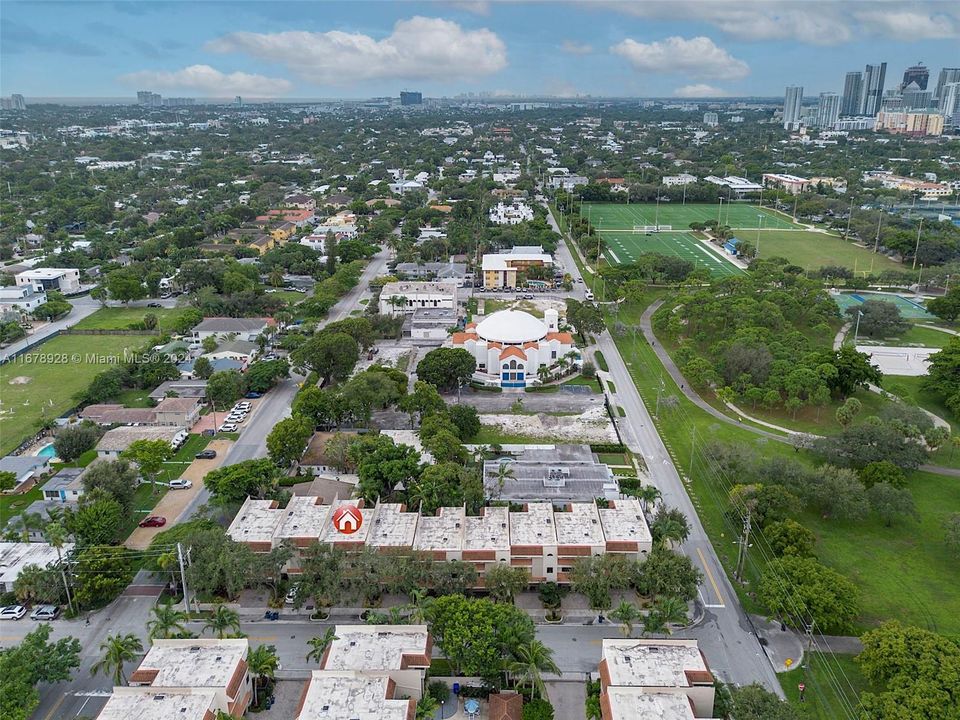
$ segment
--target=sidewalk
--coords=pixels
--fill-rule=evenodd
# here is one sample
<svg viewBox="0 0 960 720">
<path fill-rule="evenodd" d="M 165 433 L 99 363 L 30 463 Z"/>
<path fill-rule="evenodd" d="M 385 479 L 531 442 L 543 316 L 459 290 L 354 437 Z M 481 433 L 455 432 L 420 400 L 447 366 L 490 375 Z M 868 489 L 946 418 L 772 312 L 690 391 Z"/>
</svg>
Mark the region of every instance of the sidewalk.
<svg viewBox="0 0 960 720">
<path fill-rule="evenodd" d="M 803 659 L 804 649 L 804 644 L 802 636 L 790 629 L 781 630 L 781 625 L 777 622 L 768 620 L 764 617 L 751 614 L 751 618 L 767 654 L 777 673 L 786 672 L 799 666 Z"/>
</svg>

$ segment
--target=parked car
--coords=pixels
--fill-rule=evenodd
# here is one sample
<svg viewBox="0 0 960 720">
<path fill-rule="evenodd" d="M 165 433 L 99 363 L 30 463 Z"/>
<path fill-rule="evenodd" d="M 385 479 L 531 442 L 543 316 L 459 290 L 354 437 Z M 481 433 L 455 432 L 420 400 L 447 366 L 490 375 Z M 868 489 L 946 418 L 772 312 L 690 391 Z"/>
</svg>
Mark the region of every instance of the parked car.
<svg viewBox="0 0 960 720">
<path fill-rule="evenodd" d="M 151 308 L 162 308 L 163 306 L 161 303 L 157 302 L 149 302 L 151 303 L 147 303 L 146 307 Z"/>
<path fill-rule="evenodd" d="M 142 528 L 155 527 L 163 527 L 166 523 L 166 518 L 159 516 L 148 516 L 138 524 Z"/>
<path fill-rule="evenodd" d="M 257 399 L 261 397 L 261 393 L 255 392 L 248 392 L 245 396 L 245 398 L 252 399 Z"/>
<path fill-rule="evenodd" d="M 230 423 L 222 424 L 218 430 L 220 432 L 228 432 L 232 433 L 237 431 L 237 425 Z"/>
<path fill-rule="evenodd" d="M 0 607 L 0 620 L 18 620 L 24 617 L 27 611 L 25 607 L 20 605 L 12 605 L 8 606 Z"/>
<path fill-rule="evenodd" d="M 285 597 L 284 601 L 286 605 L 293 605 L 296 601 L 297 597 L 297 593 L 299 585 L 294 583 L 291 587 Z"/>
<path fill-rule="evenodd" d="M 52 620 L 59 616 L 60 610 L 59 606 L 53 605 L 40 605 L 34 609 L 30 616 L 31 619 L 41 621 L 48 620 Z"/>
<path fill-rule="evenodd" d="M 180 479 L 177 479 L 170 481 L 169 486 L 172 489 L 188 489 L 192 487 L 192 483 L 190 480 Z"/>
<path fill-rule="evenodd" d="M 594 299 L 594 295 L 591 290 L 590 292 L 589 290 L 585 292 L 585 299 L 589 301 L 595 300 Z"/>
<path fill-rule="evenodd" d="M 205 449 L 195 455 L 195 459 L 212 459 L 216 458 L 217 454 L 215 450 Z"/>
<path fill-rule="evenodd" d="M 533 294 L 528 293 L 523 295 L 523 299 L 527 300 L 531 300 L 534 298 Z"/>
<path fill-rule="evenodd" d="M 201 435 L 205 437 L 212 437 L 215 435 L 215 431 L 212 429 L 205 429 L 201 431 Z"/>
</svg>

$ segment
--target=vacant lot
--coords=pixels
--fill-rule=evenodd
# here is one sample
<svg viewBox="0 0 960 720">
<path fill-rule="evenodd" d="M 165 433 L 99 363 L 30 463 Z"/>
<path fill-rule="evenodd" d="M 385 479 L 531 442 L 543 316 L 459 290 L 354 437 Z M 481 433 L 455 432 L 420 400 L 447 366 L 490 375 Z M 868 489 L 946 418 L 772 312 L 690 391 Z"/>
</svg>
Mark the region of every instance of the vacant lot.
<svg viewBox="0 0 960 720">
<path fill-rule="evenodd" d="M 816 270 L 826 266 L 838 266 L 847 267 L 861 274 L 891 269 L 903 271 L 905 267 L 881 254 L 877 254 L 838 237 L 817 232 L 797 230 L 760 230 L 759 235 L 760 258 L 768 258 L 778 256 L 787 258 L 791 262 L 809 270 Z M 757 245 L 758 234 L 754 229 L 736 234 L 740 239 Z"/>
<path fill-rule="evenodd" d="M 70 335 L 57 337 L 45 343 L 38 349 L 0 366 L 0 452 L 6 454 L 38 429 L 43 420 L 56 418 L 76 404 L 74 396 L 87 388 L 94 376 L 123 360 L 124 351 L 135 352 L 153 340 L 147 336 Z"/>
<path fill-rule="evenodd" d="M 115 330 L 129 329 L 133 325 L 140 323 L 147 314 L 156 315 L 158 322 L 158 330 L 162 333 L 171 333 L 176 322 L 189 308 L 155 308 L 133 307 L 103 307 L 77 324 L 75 329 L 92 329 Z"/>
</svg>

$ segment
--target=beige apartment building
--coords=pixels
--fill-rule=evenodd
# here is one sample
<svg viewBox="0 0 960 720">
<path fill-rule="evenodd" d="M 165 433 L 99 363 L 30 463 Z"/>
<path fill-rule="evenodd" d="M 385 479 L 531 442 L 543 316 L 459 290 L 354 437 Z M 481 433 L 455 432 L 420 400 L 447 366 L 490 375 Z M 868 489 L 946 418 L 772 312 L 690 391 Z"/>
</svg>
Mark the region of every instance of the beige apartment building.
<svg viewBox="0 0 960 720">
<path fill-rule="evenodd" d="M 654 717 L 663 720 L 690 720 L 713 717 L 715 693 L 713 677 L 695 639 L 604 639 L 599 674 L 601 685 L 600 703 L 603 720 L 633 720 L 637 718 Z"/>
<path fill-rule="evenodd" d="M 218 710 L 238 718 L 246 712 L 252 697 L 252 683 L 247 664 L 249 645 L 248 639 L 226 639 L 192 638 L 188 639 L 156 639 L 136 671 L 129 676 L 129 687 L 116 687 L 96 720 L 170 720 L 213 720 Z"/>
<path fill-rule="evenodd" d="M 467 516 L 463 507 L 441 507 L 435 515 L 423 515 L 391 502 L 367 508 L 357 501 L 363 521 L 358 531 L 344 535 L 334 526 L 333 515 L 338 506 L 353 503 L 344 499 L 327 506 L 317 497 L 293 496 L 286 508 L 280 508 L 275 501 L 247 499 L 227 531 L 233 540 L 248 544 L 254 552 L 268 552 L 285 541 L 302 550 L 315 543 L 331 544 L 346 548 L 372 547 L 381 552 L 426 552 L 438 561 L 460 560 L 474 564 L 481 578 L 490 566 L 501 564 L 528 568 L 533 582 L 568 582 L 570 568 L 580 558 L 616 552 L 640 559 L 652 550 L 652 539 L 640 505 L 635 498 L 618 499 L 599 509 L 595 502 L 568 503 L 558 510 L 550 503 L 527 503 L 523 510 L 512 512 L 501 506 L 483 508 L 479 516 Z M 298 574 L 300 556 L 296 554 L 287 567 L 287 573 Z"/>
</svg>

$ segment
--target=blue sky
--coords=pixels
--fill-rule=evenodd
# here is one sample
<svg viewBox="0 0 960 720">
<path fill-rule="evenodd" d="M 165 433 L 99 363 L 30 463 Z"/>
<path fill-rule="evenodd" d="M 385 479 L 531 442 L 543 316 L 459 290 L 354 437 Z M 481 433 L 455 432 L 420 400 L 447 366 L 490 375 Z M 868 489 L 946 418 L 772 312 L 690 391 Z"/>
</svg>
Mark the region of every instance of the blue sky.
<svg viewBox="0 0 960 720">
<path fill-rule="evenodd" d="M 130 96 L 140 89 L 193 97 L 364 97 L 397 94 L 400 89 L 417 89 L 432 97 L 470 91 L 637 96 L 781 95 L 786 84 L 802 84 L 808 96 L 821 91 L 842 91 L 843 73 L 874 62 L 888 62 L 887 88 L 898 82 L 904 68 L 920 60 L 930 67 L 932 84 L 941 66 L 960 66 L 960 7 L 957 3 L 883 0 L 707 0 L 515 2 L 509 0 L 337 2 L 239 2 L 235 0 L 154 2 L 4 1 L 0 21 L 0 92 L 29 96 Z"/>
</svg>

